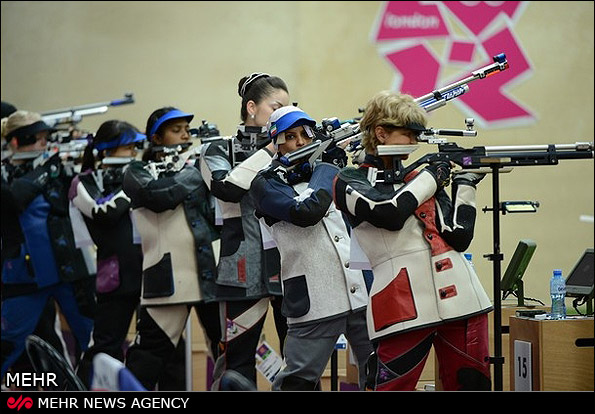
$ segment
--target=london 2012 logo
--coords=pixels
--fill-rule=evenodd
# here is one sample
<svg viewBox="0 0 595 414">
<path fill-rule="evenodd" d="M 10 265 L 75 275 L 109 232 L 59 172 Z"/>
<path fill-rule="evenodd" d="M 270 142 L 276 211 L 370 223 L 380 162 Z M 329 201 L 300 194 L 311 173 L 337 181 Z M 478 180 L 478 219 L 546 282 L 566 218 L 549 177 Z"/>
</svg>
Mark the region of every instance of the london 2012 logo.
<svg viewBox="0 0 595 414">
<path fill-rule="evenodd" d="M 30 409 L 33 405 L 33 400 L 29 397 L 25 397 L 24 399 L 22 395 L 17 399 L 13 398 L 15 397 L 9 397 L 7 401 L 7 404 L 8 408 L 13 409 L 17 409 L 18 412 L 21 408 L 23 408 Z"/>
<path fill-rule="evenodd" d="M 511 95 L 507 89 L 532 76 L 532 68 L 519 40 L 514 36 L 514 27 L 529 2 L 517 1 L 388 1 L 383 3 L 371 33 L 371 41 L 377 45 L 377 50 L 395 70 L 395 83 L 392 88 L 417 97 L 468 76 L 469 72 L 492 62 L 492 57 L 504 52 L 511 67 L 505 72 L 473 85 L 470 92 L 452 101 L 466 113 L 471 113 L 482 127 L 505 127 L 525 125 L 535 122 L 535 115 Z"/>
</svg>

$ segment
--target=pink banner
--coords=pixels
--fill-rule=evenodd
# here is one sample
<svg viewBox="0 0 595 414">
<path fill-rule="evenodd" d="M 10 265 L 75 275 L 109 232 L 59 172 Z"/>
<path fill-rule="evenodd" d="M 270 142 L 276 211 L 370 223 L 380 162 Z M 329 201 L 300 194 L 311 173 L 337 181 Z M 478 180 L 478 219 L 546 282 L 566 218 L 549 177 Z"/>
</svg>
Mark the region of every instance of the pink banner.
<svg viewBox="0 0 595 414">
<path fill-rule="evenodd" d="M 436 2 L 390 1 L 384 3 L 380 16 L 374 29 L 372 38 L 379 46 L 379 51 L 395 69 L 399 83 L 396 88 L 400 91 L 417 97 L 471 75 L 474 70 L 492 63 L 492 56 L 505 53 L 510 68 L 488 78 L 470 82 L 470 92 L 452 101 L 474 116 L 483 127 L 511 126 L 534 122 L 535 116 L 515 99 L 506 89 L 511 84 L 527 78 L 533 73 L 530 64 L 513 32 L 514 21 L 518 18 L 527 2 L 507 1 L 456 1 Z M 438 37 L 446 40 L 445 50 L 440 55 L 431 49 L 428 42 Z M 450 20 L 458 22 L 465 31 L 465 35 L 454 34 L 445 22 Z M 455 68 L 459 74 L 449 79 L 441 79 L 440 75 Z"/>
<path fill-rule="evenodd" d="M 434 89 L 438 79 L 438 75 L 440 68 L 440 64 L 428 50 L 424 45 L 417 45 L 410 48 L 400 50 L 386 55 L 387 59 L 397 70 L 402 76 L 401 91 L 414 96 L 421 96 Z"/>
<path fill-rule="evenodd" d="M 485 2 L 479 1 L 446 1 L 441 3 L 462 23 L 476 36 L 477 36 L 494 20 L 502 15 L 507 16 L 512 19 L 522 3 L 518 1 L 489 1 Z"/>
<path fill-rule="evenodd" d="M 403 1 L 391 1 L 386 3 L 386 7 L 382 16 L 379 29 L 374 40 L 380 41 L 416 37 L 424 37 L 447 36 L 449 33 L 438 9 L 437 5 L 422 5 L 421 2 Z"/>
<path fill-rule="evenodd" d="M 530 113 L 514 100 L 504 93 L 505 86 L 530 70 L 530 66 L 513 36 L 511 31 L 506 28 L 482 42 L 482 46 L 490 56 L 496 55 L 502 51 L 505 51 L 509 65 L 508 69 L 486 79 L 474 81 L 470 86 L 470 92 L 458 98 L 463 102 L 473 111 L 481 115 L 485 122 L 495 124 L 507 120 L 519 120 L 531 117 Z M 493 62 L 486 60 L 485 65 Z"/>
</svg>

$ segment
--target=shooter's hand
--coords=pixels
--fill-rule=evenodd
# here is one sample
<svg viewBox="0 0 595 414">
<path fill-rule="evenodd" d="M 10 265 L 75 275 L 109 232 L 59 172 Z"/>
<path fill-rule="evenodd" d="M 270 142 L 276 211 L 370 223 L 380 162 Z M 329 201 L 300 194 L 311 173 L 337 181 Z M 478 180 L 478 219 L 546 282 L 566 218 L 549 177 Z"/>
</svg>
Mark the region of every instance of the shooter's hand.
<svg viewBox="0 0 595 414">
<path fill-rule="evenodd" d="M 341 148 L 336 146 L 323 152 L 322 157 L 322 161 L 328 163 L 335 165 L 340 168 L 344 168 L 347 164 L 348 159 L 345 151 Z"/>
<path fill-rule="evenodd" d="M 431 172 L 435 178 L 439 189 L 447 186 L 450 184 L 450 180 L 451 164 L 445 161 L 436 161 L 427 166 L 425 169 Z"/>
</svg>

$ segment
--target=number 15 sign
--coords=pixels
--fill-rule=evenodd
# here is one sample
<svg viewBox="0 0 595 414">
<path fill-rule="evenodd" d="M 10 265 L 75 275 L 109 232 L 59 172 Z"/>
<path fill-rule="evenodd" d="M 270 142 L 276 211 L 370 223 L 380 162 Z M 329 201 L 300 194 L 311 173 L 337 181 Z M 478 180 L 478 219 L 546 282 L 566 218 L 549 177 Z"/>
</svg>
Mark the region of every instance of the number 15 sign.
<svg viewBox="0 0 595 414">
<path fill-rule="evenodd" d="M 514 360 L 513 362 L 515 391 L 532 391 L 532 360 L 531 356 L 532 346 L 530 342 L 515 340 L 514 343 Z"/>
</svg>

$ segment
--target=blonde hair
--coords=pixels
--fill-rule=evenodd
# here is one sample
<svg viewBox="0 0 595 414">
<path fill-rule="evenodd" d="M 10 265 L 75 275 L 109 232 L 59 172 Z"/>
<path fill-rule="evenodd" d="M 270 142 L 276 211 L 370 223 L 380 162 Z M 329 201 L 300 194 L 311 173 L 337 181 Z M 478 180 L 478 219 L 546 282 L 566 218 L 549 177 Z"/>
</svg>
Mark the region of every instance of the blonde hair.
<svg viewBox="0 0 595 414">
<path fill-rule="evenodd" d="M 2 138 L 8 141 L 11 136 L 11 133 L 19 128 L 30 125 L 42 120 L 41 115 L 37 113 L 23 110 L 17 110 L 8 117 L 2 119 L 1 130 L 1 134 Z"/>
<path fill-rule="evenodd" d="M 367 153 L 375 153 L 376 148 L 379 144 L 375 131 L 376 126 L 393 127 L 404 126 L 410 123 L 417 123 L 426 126 L 427 122 L 427 116 L 425 110 L 418 105 L 412 96 L 390 91 L 381 91 L 374 96 L 367 104 L 365 108 L 363 117 L 360 121 L 360 128 L 363 132 L 362 143 Z"/>
<path fill-rule="evenodd" d="M 5 135 L 7 120 L 8 122 L 8 117 L 1 119 L 1 135 L 0 135 L 3 140 L 5 140 Z"/>
</svg>

